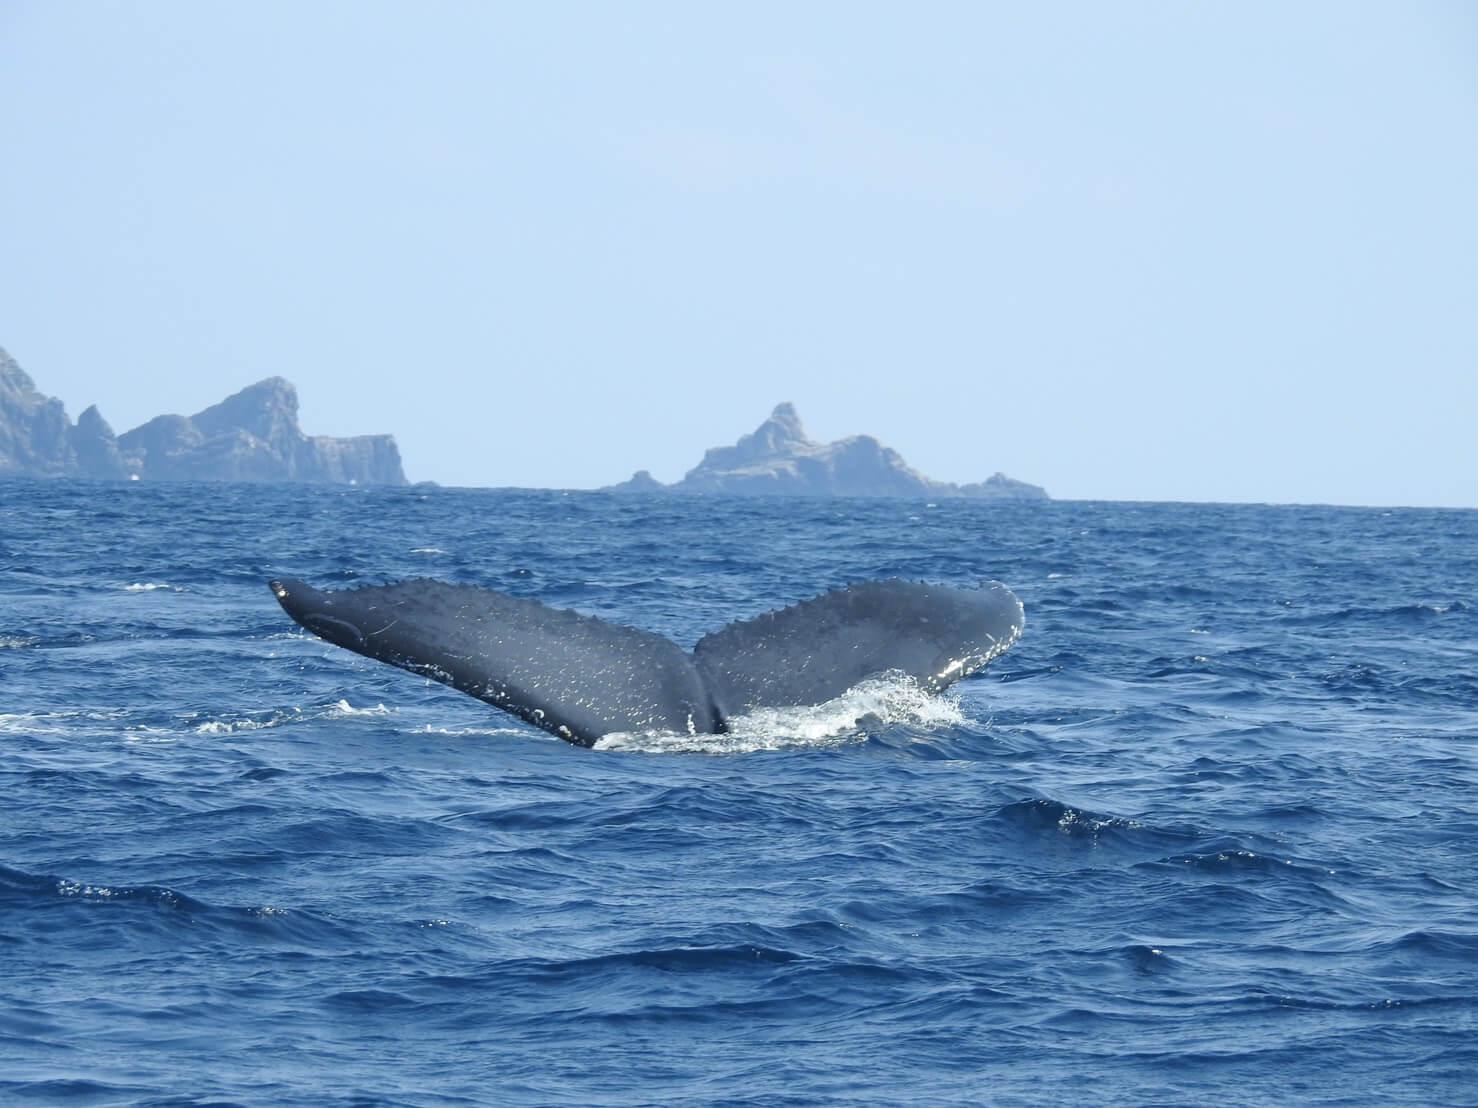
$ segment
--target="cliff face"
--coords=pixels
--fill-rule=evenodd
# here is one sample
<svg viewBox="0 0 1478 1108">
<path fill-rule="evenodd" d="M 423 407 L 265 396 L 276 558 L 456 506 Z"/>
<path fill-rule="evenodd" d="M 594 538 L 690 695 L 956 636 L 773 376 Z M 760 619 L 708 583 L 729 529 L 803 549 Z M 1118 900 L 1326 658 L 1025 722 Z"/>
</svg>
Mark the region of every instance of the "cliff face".
<svg viewBox="0 0 1478 1108">
<path fill-rule="evenodd" d="M 12 358 L 0 349 L 0 476 L 69 476 L 111 480 L 132 477 L 159 480 L 353 483 L 401 485 L 406 483 L 397 446 L 390 435 L 338 438 L 304 435 L 297 422 L 298 401 L 294 386 L 280 376 L 264 380 L 191 417 L 164 414 L 117 438 L 94 405 L 72 425 L 60 400 L 43 396 Z"/>
<path fill-rule="evenodd" d="M 343 439 L 303 434 L 297 422 L 298 399 L 294 385 L 279 376 L 263 380 L 188 418 L 175 415 L 160 416 L 118 438 L 118 445 L 125 459 L 138 466 L 141 476 L 156 480 L 281 481 L 405 485 L 398 448 L 390 435 L 366 436 Z"/>
<path fill-rule="evenodd" d="M 78 464 L 70 434 L 70 424 L 61 401 L 41 395 L 29 377 L 4 350 L 0 348 L 0 476 L 65 476 L 75 472 Z"/>
<path fill-rule="evenodd" d="M 674 485 L 660 485 L 644 471 L 609 490 L 619 492 L 660 491 L 703 493 L 794 495 L 968 497 L 1008 499 L 1047 499 L 1045 489 L 997 474 L 986 481 L 962 486 L 933 480 L 911 469 L 897 452 L 864 434 L 824 445 L 808 438 L 793 405 L 782 402 L 755 431 L 740 438 L 735 445 L 708 449 L 701 462 Z"/>
</svg>

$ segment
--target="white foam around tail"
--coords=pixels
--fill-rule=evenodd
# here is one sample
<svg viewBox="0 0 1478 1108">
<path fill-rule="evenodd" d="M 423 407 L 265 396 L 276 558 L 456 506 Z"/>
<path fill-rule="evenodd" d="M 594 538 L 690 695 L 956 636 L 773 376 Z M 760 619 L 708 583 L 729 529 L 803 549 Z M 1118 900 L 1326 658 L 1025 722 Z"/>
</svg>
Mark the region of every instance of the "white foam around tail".
<svg viewBox="0 0 1478 1108">
<path fill-rule="evenodd" d="M 897 724 L 908 724 L 930 728 L 964 723 L 958 704 L 952 697 L 929 695 L 905 675 L 889 674 L 864 681 L 839 697 L 816 706 L 760 709 L 729 720 L 730 730 L 724 734 L 682 734 L 666 732 L 611 733 L 595 742 L 595 749 L 655 753 L 744 753 L 793 747 L 817 747 L 838 746 L 861 739 L 866 733 Z"/>
</svg>

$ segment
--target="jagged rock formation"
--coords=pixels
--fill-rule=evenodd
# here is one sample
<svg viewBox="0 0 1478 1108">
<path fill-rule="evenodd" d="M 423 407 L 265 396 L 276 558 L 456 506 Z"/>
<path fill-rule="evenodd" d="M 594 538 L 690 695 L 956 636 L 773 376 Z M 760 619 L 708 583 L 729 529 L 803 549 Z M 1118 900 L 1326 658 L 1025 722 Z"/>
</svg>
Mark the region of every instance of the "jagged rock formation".
<svg viewBox="0 0 1478 1108">
<path fill-rule="evenodd" d="M 617 486 L 612 486 L 609 491 L 636 492 L 654 492 L 667 491 L 668 487 L 654 478 L 648 470 L 639 470 L 631 478 Z"/>
<path fill-rule="evenodd" d="M 83 412 L 76 425 L 70 429 L 70 437 L 80 472 L 96 479 L 127 479 L 137 471 L 137 466 L 131 465 L 124 457 L 111 427 L 101 415 L 96 405 L 92 405 Z"/>
<path fill-rule="evenodd" d="M 1047 493 L 1039 487 L 998 474 L 983 482 L 960 485 L 933 480 L 911 469 L 898 453 L 869 435 L 858 435 L 824 445 L 807 437 L 793 404 L 781 403 L 763 424 L 732 446 L 712 448 L 682 480 L 669 486 L 656 481 L 644 470 L 607 492 L 672 492 L 791 495 L 974 497 L 1006 499 L 1047 499 Z"/>
<path fill-rule="evenodd" d="M 1045 500 L 1050 498 L 1045 489 L 1021 480 L 1009 477 L 1003 473 L 997 472 L 982 482 L 973 482 L 951 487 L 956 491 L 952 494 L 958 496 L 992 499 L 1014 499 Z"/>
<path fill-rule="evenodd" d="M 402 485 L 406 483 L 396 442 L 388 435 L 337 438 L 304 435 L 297 423 L 298 400 L 294 386 L 279 376 L 262 381 L 193 416 L 163 415 L 117 438 L 95 406 L 88 408 L 73 427 L 60 400 L 42 395 L 13 359 L 0 349 L 0 476 L 69 476 L 111 480 L 132 477 L 159 480 L 352 483 Z"/>
<path fill-rule="evenodd" d="M 61 401 L 41 394 L 29 377 L 4 350 L 0 348 L 0 476 L 66 476 L 76 471 L 77 461 L 70 432 L 71 426 Z"/>
<path fill-rule="evenodd" d="M 400 485 L 406 483 L 394 438 L 384 435 L 340 439 L 303 434 L 297 422 L 298 399 L 294 386 L 282 377 L 263 380 L 192 416 L 162 415 L 119 437 L 118 444 L 124 457 L 137 462 L 142 477 L 160 480 L 192 480 L 322 482 Z"/>
</svg>

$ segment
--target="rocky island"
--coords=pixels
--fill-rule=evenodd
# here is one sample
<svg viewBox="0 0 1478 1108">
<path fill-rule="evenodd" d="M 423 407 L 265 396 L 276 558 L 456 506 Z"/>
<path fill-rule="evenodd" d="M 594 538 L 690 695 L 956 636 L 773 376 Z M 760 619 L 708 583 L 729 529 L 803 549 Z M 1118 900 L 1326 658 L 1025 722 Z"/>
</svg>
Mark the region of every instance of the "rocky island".
<svg viewBox="0 0 1478 1108">
<path fill-rule="evenodd" d="M 1045 489 L 998 473 L 984 481 L 962 485 L 930 479 L 910 468 L 898 453 L 867 434 L 822 444 L 807 437 L 793 404 L 781 403 L 755 431 L 740 438 L 734 445 L 709 449 L 700 463 L 679 481 L 666 486 L 644 470 L 605 491 L 621 493 L 654 492 L 760 495 L 826 495 L 872 497 L 962 497 L 1021 500 L 1048 500 Z"/>
<path fill-rule="evenodd" d="M 397 444 L 391 434 L 341 438 L 305 435 L 297 421 L 298 402 L 295 387 L 282 377 L 269 377 L 192 416 L 163 415 L 117 437 L 95 406 L 87 408 L 73 426 L 60 399 L 44 396 L 15 361 L 0 348 L 0 477 L 67 477 L 177 481 L 301 482 L 388 485 L 406 485 Z"/>
</svg>

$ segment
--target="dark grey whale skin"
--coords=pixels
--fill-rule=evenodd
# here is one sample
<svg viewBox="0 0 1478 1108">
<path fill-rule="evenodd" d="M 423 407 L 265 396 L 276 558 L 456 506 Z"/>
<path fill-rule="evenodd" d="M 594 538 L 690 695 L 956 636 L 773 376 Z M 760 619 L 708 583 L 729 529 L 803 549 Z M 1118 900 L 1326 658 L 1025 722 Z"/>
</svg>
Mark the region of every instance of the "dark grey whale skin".
<svg viewBox="0 0 1478 1108">
<path fill-rule="evenodd" d="M 268 584 L 283 607 L 302 627 L 337 645 L 452 686 L 578 745 L 589 746 L 606 733 L 656 730 L 691 734 L 724 732 L 729 718 L 756 708 L 814 705 L 834 698 L 869 677 L 898 670 L 932 693 L 981 668 L 1016 641 L 1025 625 L 1022 604 L 1006 586 L 993 581 L 969 590 L 897 580 L 859 583 L 726 627 L 699 640 L 691 654 L 660 636 L 485 588 L 423 580 L 339 590 L 319 590 L 297 579 L 274 579 Z"/>
</svg>

